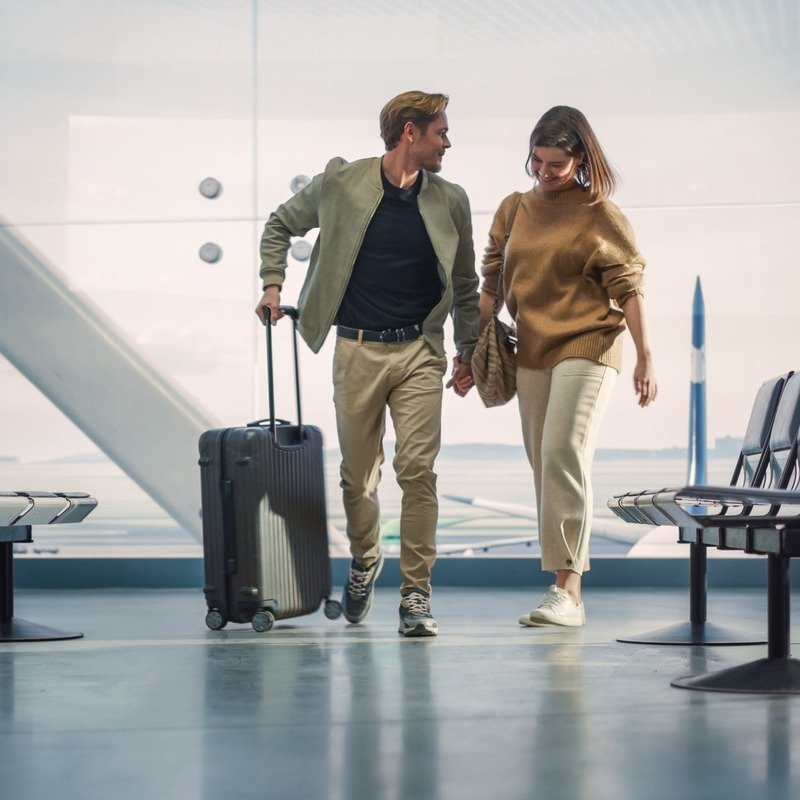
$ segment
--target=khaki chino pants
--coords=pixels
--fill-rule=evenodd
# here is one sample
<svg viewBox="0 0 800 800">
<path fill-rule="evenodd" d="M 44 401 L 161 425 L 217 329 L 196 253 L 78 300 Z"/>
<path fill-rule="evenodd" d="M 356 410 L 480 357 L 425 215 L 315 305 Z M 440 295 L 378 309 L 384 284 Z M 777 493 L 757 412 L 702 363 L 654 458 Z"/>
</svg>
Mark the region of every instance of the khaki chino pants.
<svg viewBox="0 0 800 800">
<path fill-rule="evenodd" d="M 543 571 L 568 569 L 580 574 L 589 569 L 588 547 L 592 521 L 593 501 L 591 479 L 591 467 L 601 422 L 611 396 L 617 373 L 614 369 L 586 359 L 569 358 L 550 369 L 517 368 L 518 397 L 525 448 L 533 469 Z"/>
<path fill-rule="evenodd" d="M 435 354 L 424 340 L 388 344 L 353 340 L 337 337 L 333 363 L 334 398 L 338 435 L 342 459 L 340 474 L 352 557 L 368 567 L 377 560 L 379 553 L 379 504 L 377 491 L 384 459 L 383 442 L 386 408 L 390 411 L 396 435 L 394 469 L 402 494 L 400 533 L 401 546 L 400 567 L 402 578 L 401 593 L 416 590 L 431 594 L 431 573 L 436 554 L 435 539 L 438 517 L 438 504 L 434 461 L 439 451 L 441 434 L 442 380 L 447 367 L 447 359 Z"/>
</svg>

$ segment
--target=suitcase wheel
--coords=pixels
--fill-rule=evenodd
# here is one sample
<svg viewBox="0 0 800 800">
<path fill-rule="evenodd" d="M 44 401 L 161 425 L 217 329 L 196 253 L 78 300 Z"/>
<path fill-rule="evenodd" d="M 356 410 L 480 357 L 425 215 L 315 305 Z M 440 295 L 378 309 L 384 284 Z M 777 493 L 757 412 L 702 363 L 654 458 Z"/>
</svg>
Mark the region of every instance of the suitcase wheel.
<svg viewBox="0 0 800 800">
<path fill-rule="evenodd" d="M 227 621 L 223 615 L 217 610 L 212 610 L 207 613 L 205 620 L 205 623 L 210 630 L 220 630 L 225 627 Z"/>
<path fill-rule="evenodd" d="M 343 610 L 340 602 L 335 600 L 327 599 L 326 598 L 324 606 L 324 614 L 328 619 L 333 620 L 337 619 L 343 614 Z"/>
<path fill-rule="evenodd" d="M 275 621 L 274 615 L 268 610 L 263 610 L 255 613 L 252 619 L 252 626 L 255 631 L 260 632 L 267 632 L 272 628 Z"/>
</svg>

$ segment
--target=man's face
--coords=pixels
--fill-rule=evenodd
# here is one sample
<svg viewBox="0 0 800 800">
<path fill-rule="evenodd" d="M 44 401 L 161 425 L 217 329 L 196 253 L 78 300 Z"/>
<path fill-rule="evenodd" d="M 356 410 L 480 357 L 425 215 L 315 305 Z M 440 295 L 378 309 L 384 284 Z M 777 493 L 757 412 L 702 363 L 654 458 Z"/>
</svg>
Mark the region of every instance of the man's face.
<svg viewBox="0 0 800 800">
<path fill-rule="evenodd" d="M 424 133 L 414 125 L 414 138 L 409 151 L 409 155 L 416 160 L 418 167 L 437 174 L 442 169 L 442 160 L 446 150 L 451 146 L 448 137 L 448 124 L 446 114 L 441 112 L 429 125 Z"/>
</svg>

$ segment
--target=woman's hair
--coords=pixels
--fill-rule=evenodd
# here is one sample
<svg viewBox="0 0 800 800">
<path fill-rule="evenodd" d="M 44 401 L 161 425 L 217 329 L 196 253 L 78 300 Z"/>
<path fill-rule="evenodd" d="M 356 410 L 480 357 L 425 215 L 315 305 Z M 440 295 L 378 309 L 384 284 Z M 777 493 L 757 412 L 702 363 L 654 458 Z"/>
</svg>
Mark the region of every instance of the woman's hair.
<svg viewBox="0 0 800 800">
<path fill-rule="evenodd" d="M 419 91 L 408 91 L 397 96 L 388 102 L 383 108 L 380 114 L 380 133 L 388 151 L 396 147 L 400 140 L 405 123 L 411 121 L 424 133 L 428 127 L 445 109 L 449 101 L 449 96 L 442 94 L 429 94 Z"/>
<path fill-rule="evenodd" d="M 530 165 L 533 149 L 537 147 L 558 147 L 573 157 L 583 155 L 583 159 L 577 170 L 576 179 L 581 186 L 588 189 L 593 200 L 610 197 L 618 184 L 618 177 L 608 161 L 592 129 L 584 115 L 577 109 L 566 106 L 556 106 L 547 111 L 539 120 L 531 133 L 527 158 L 525 166 L 527 173 L 533 177 Z"/>
</svg>

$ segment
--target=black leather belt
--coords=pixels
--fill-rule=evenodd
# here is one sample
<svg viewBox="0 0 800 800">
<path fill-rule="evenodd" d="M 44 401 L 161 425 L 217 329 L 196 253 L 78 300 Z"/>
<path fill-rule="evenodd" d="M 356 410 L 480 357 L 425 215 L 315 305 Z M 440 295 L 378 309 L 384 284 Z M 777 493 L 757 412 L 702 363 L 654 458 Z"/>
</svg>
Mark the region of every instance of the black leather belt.
<svg viewBox="0 0 800 800">
<path fill-rule="evenodd" d="M 417 339 L 422 335 L 418 325 L 409 326 L 397 329 L 386 329 L 382 331 L 378 331 L 359 329 L 355 329 L 343 326 L 337 324 L 337 335 L 345 338 L 370 342 L 395 343 L 413 341 Z"/>
</svg>

